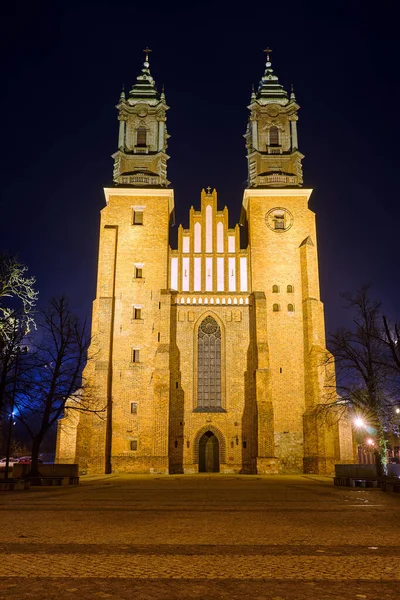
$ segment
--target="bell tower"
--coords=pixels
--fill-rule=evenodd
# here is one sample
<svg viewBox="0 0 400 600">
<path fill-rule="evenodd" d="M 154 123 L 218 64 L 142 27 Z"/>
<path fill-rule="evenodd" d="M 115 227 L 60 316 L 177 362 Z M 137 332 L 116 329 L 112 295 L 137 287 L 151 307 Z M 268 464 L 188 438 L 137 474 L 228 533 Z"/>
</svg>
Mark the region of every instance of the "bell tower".
<svg viewBox="0 0 400 600">
<path fill-rule="evenodd" d="M 250 112 L 247 130 L 245 135 L 247 151 L 248 169 L 248 188 L 276 187 L 301 187 L 303 182 L 301 161 L 305 157 L 298 151 L 297 122 L 297 112 L 300 107 L 296 102 L 293 88 L 289 97 L 273 71 L 270 59 L 271 49 L 266 49 L 267 58 L 264 74 L 260 81 L 257 92 L 253 91 L 249 108 Z"/>
<path fill-rule="evenodd" d="M 166 112 L 169 108 L 166 103 L 164 92 L 158 92 L 149 68 L 149 58 L 150 48 L 144 49 L 145 61 L 141 72 L 127 97 L 123 90 L 117 107 L 119 124 L 118 151 L 113 154 L 114 163 L 113 180 L 118 185 L 141 187 L 167 187 L 170 183 L 167 179 L 167 161 L 169 157 L 166 152 L 168 135 L 166 128 Z"/>
<path fill-rule="evenodd" d="M 288 96 L 272 69 L 268 48 L 266 67 L 257 92 L 252 94 L 249 123 L 245 137 L 247 142 L 248 186 L 244 192 L 243 207 L 247 223 L 251 265 L 250 274 L 255 320 L 253 339 L 256 346 L 255 393 L 257 408 L 258 455 L 256 459 L 258 473 L 270 473 L 278 460 L 280 472 L 330 473 L 339 456 L 345 456 L 338 449 L 343 440 L 352 439 L 348 435 L 340 436 L 338 426 L 318 423 L 315 414 L 316 407 L 327 401 L 328 391 L 334 380 L 334 373 L 327 374 L 323 367 L 326 355 L 324 313 L 319 291 L 318 258 L 315 215 L 307 206 L 312 190 L 303 187 L 302 164 L 303 155 L 299 151 L 296 125 L 298 106 L 293 92 Z"/>
</svg>

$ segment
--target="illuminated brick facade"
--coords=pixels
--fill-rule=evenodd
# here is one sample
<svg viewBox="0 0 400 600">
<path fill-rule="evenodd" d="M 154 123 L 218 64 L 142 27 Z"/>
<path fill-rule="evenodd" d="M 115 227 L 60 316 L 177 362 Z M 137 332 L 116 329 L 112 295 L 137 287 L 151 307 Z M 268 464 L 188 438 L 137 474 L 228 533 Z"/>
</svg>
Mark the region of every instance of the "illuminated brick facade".
<svg viewBox="0 0 400 600">
<path fill-rule="evenodd" d="M 175 200 L 166 178 L 166 106 L 163 94 L 158 94 L 147 63 L 127 99 L 122 95 L 118 106 L 120 123 L 119 150 L 114 156 L 114 187 L 105 190 L 107 204 L 101 218 L 97 292 L 93 310 L 91 359 L 84 373 L 95 392 L 97 406 L 107 408 L 102 419 L 95 415 L 67 416 L 59 424 L 57 461 L 76 459 L 87 472 L 190 473 L 210 471 L 245 473 L 332 472 L 334 462 L 353 460 L 349 425 L 320 425 L 313 411 L 324 399 L 326 390 L 324 317 L 319 288 L 315 214 L 307 208 L 311 190 L 302 187 L 303 178 L 296 126 L 298 107 L 293 92 L 289 98 L 273 72 L 268 57 L 265 73 L 251 101 L 249 125 L 245 136 L 248 156 L 249 186 L 244 193 L 241 225 L 248 230 L 248 247 L 240 248 L 239 225 L 229 229 L 228 208 L 218 209 L 216 190 L 201 191 L 200 210 L 190 209 L 189 229 L 178 228 L 178 249 L 169 248 L 169 226 Z"/>
</svg>

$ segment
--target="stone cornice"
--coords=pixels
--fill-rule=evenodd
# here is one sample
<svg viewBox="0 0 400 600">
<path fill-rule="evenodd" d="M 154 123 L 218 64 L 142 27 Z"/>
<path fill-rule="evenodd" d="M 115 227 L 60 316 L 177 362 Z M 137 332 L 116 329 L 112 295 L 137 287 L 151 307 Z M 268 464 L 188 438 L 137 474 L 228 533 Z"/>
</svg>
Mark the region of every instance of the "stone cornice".
<svg viewBox="0 0 400 600">
<path fill-rule="evenodd" d="M 255 197 L 266 197 L 264 198 L 273 197 L 306 197 L 308 202 L 310 197 L 313 190 L 309 188 L 252 188 L 244 190 L 243 200 L 242 204 L 245 210 L 247 210 L 249 198 L 252 196 Z"/>
<path fill-rule="evenodd" d="M 117 187 L 113 188 L 103 188 L 107 205 L 111 196 L 145 197 L 168 197 L 169 201 L 169 212 L 171 213 L 174 208 L 174 189 L 156 188 L 132 188 Z"/>
</svg>

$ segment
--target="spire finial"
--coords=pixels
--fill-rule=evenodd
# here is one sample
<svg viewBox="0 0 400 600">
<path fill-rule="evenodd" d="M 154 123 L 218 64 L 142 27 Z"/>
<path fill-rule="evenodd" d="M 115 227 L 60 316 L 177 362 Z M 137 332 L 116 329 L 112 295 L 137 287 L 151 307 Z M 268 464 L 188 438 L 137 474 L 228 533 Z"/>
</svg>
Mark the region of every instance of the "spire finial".
<svg viewBox="0 0 400 600">
<path fill-rule="evenodd" d="M 209 185 L 206 189 L 207 189 L 207 195 L 211 195 L 211 189 Z"/>
<path fill-rule="evenodd" d="M 268 46 L 263 52 L 265 52 L 267 56 L 267 62 L 270 62 L 270 53 L 272 53 L 272 48 L 271 50 Z"/>
<path fill-rule="evenodd" d="M 295 96 L 294 87 L 292 83 L 291 86 L 290 100 L 294 100 L 293 101 L 296 99 Z"/>
<path fill-rule="evenodd" d="M 145 61 L 148 62 L 148 58 L 149 54 L 152 50 L 147 47 L 142 51 L 145 53 Z"/>
<path fill-rule="evenodd" d="M 122 85 L 121 93 L 120 96 L 120 100 L 125 100 L 125 94 L 124 85 Z"/>
</svg>

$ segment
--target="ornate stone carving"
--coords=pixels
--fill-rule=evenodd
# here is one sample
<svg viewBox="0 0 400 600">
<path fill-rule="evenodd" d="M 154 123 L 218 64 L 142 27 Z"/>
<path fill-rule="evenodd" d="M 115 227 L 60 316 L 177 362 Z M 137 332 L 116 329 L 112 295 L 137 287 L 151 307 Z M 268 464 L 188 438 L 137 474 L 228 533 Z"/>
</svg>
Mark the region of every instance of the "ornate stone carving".
<svg viewBox="0 0 400 600">
<path fill-rule="evenodd" d="M 271 117 L 275 117 L 279 114 L 280 110 L 278 106 L 273 104 L 268 106 L 267 107 L 266 111 Z"/>
</svg>

